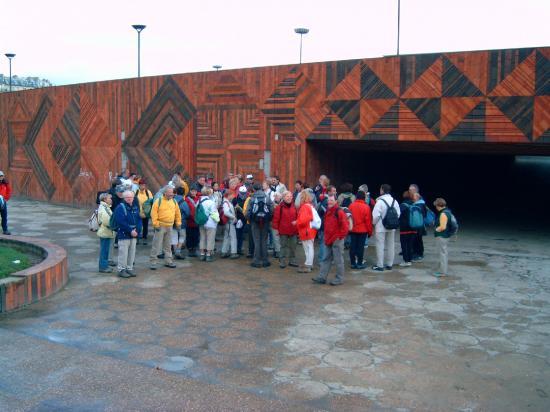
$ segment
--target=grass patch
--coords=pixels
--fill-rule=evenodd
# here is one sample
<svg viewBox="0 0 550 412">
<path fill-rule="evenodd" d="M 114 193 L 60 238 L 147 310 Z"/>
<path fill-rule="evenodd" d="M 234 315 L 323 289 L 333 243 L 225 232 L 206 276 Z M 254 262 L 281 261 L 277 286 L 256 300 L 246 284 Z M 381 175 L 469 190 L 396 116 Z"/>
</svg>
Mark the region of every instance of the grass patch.
<svg viewBox="0 0 550 412">
<path fill-rule="evenodd" d="M 8 276 L 13 273 L 23 270 L 31 266 L 31 263 L 29 258 L 25 253 L 9 247 L 0 246 L 0 279 Z M 18 260 L 21 262 L 17 264 L 13 262 Z"/>
</svg>

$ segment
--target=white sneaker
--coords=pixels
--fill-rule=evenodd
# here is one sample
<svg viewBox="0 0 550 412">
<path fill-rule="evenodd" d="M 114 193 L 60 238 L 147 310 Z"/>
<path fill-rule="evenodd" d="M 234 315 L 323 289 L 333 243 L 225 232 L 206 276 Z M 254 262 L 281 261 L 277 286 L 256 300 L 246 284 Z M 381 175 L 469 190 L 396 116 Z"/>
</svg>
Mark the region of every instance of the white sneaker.
<svg viewBox="0 0 550 412">
<path fill-rule="evenodd" d="M 408 267 L 412 266 L 412 263 L 410 262 L 403 262 L 398 265 L 401 267 Z"/>
</svg>

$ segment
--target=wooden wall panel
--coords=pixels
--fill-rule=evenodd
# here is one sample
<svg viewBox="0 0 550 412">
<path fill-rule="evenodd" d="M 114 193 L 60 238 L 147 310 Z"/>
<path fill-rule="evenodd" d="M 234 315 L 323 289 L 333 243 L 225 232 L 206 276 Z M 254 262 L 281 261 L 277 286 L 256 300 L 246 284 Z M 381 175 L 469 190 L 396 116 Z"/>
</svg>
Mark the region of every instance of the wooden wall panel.
<svg viewBox="0 0 550 412">
<path fill-rule="evenodd" d="M 319 173 L 322 165 L 314 158 L 319 154 L 306 143 L 315 140 L 334 140 L 414 142 L 466 142 L 550 145 L 550 48 L 519 49 L 413 55 L 184 74 L 109 81 L 0 94 L 0 169 L 5 171 L 17 194 L 54 202 L 82 205 L 93 203 L 96 191 L 109 187 L 109 179 L 121 170 L 123 154 L 129 159 L 130 168 L 146 177 L 153 189 L 166 183 L 176 169 L 194 177 L 198 173 L 213 173 L 218 180 L 228 172 L 253 173 L 260 179 L 264 177 L 259 162 L 265 151 L 271 151 L 271 171 L 291 186 L 294 180 Z"/>
</svg>

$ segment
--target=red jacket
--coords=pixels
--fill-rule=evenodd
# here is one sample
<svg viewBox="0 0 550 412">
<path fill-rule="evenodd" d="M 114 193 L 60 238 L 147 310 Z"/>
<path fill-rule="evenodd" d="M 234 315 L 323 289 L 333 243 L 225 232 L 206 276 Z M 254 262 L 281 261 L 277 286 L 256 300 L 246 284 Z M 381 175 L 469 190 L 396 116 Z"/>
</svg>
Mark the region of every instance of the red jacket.
<svg viewBox="0 0 550 412">
<path fill-rule="evenodd" d="M 367 233 L 370 237 L 372 234 L 372 217 L 371 208 L 366 204 L 364 200 L 355 200 L 349 207 L 353 220 L 353 227 L 351 231 L 353 233 L 361 233 L 359 234 Z"/>
<path fill-rule="evenodd" d="M 309 203 L 300 206 L 298 213 L 297 222 L 296 226 L 297 226 L 300 241 L 316 239 L 315 238 L 317 230 L 311 228 L 310 224 L 313 219 L 312 205 Z"/>
<path fill-rule="evenodd" d="M 189 196 L 188 196 L 184 198 L 189 207 L 190 211 L 190 215 L 188 219 L 187 220 L 187 227 L 194 228 L 194 227 L 198 227 L 196 223 L 195 222 L 195 209 L 196 211 L 195 203 L 194 199 Z"/>
<path fill-rule="evenodd" d="M 340 207 L 336 206 L 328 209 L 324 216 L 324 241 L 327 246 L 331 246 L 336 240 L 340 240 L 344 239 L 347 235 L 349 230 L 348 219 L 346 214 Z"/>
<path fill-rule="evenodd" d="M 283 201 L 276 207 L 273 214 L 272 227 L 278 231 L 280 235 L 292 236 L 298 233 L 296 225 L 292 225 L 291 221 L 292 222 L 297 220 L 298 213 L 294 205 L 294 202 L 287 204 Z"/>
<path fill-rule="evenodd" d="M 5 180 L 2 182 L 0 182 L 0 195 L 3 196 L 4 200 L 7 201 L 10 199 L 11 195 L 11 187 L 9 183 Z"/>
</svg>

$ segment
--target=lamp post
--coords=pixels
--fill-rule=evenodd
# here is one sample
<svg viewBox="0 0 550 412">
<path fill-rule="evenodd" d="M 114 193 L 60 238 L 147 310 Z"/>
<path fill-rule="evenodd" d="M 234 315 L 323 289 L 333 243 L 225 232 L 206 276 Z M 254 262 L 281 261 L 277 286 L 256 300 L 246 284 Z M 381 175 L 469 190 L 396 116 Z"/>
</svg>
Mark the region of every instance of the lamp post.
<svg viewBox="0 0 550 412">
<path fill-rule="evenodd" d="M 399 56 L 400 37 L 400 0 L 398 0 L 398 10 L 397 29 L 397 56 Z"/>
<path fill-rule="evenodd" d="M 299 59 L 300 65 L 302 62 L 302 39 L 303 35 L 308 33 L 309 31 L 309 29 L 305 28 L 297 28 L 293 31 L 295 31 L 295 33 L 300 34 L 300 61 Z"/>
<path fill-rule="evenodd" d="M 5 55 L 9 60 L 9 90 L 11 93 L 12 89 L 12 67 L 11 62 L 13 57 L 14 59 L 15 55 L 14 53 L 6 53 Z"/>
<path fill-rule="evenodd" d="M 215 65 L 211 66 L 215 69 L 217 70 L 215 71 L 220 71 L 218 70 L 222 68 L 222 66 L 217 64 L 218 65 Z"/>
<path fill-rule="evenodd" d="M 146 27 L 147 26 L 143 25 L 136 24 L 131 26 L 137 31 L 138 35 L 138 78 L 140 78 L 140 35 L 141 31 L 145 29 Z"/>
</svg>

